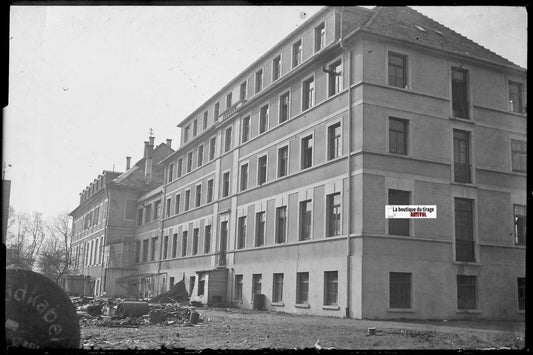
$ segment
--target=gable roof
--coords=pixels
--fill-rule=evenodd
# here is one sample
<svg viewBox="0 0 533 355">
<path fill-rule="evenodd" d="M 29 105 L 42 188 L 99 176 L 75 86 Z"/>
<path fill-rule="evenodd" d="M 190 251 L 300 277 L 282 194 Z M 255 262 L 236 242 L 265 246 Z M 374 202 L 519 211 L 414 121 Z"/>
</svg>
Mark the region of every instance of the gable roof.
<svg viewBox="0 0 533 355">
<path fill-rule="evenodd" d="M 377 7 L 373 9 L 375 15 L 361 28 L 366 32 L 370 32 L 387 36 L 463 55 L 471 56 L 490 61 L 495 63 L 513 67 L 516 69 L 523 69 L 510 61 L 462 35 L 424 15 L 413 9 L 405 6 L 406 7 Z"/>
</svg>

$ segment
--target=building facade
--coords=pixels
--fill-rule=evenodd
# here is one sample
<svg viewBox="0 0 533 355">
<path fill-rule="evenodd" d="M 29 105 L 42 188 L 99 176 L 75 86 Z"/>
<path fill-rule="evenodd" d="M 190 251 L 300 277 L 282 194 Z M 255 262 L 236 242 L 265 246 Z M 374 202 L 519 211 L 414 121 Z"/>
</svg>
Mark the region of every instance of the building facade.
<svg viewBox="0 0 533 355">
<path fill-rule="evenodd" d="M 140 295 L 151 296 L 162 292 L 184 278 L 192 300 L 251 308 L 260 298 L 268 310 L 360 318 L 456 318 L 523 319 L 525 303 L 526 158 L 526 70 L 407 7 L 347 8 L 330 7 L 320 10 L 181 122 L 181 146 L 162 160 L 165 182 L 137 199 L 137 226 L 134 233 L 136 281 Z M 385 205 L 437 205 L 437 219 L 385 219 Z M 158 219 L 145 218 L 155 208 Z"/>
</svg>

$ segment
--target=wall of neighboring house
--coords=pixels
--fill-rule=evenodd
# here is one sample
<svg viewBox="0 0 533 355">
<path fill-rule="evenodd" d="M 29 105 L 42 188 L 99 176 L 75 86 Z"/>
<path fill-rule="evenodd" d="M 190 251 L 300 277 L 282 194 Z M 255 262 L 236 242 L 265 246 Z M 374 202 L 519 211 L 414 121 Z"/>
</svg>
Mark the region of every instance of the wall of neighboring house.
<svg viewBox="0 0 533 355">
<path fill-rule="evenodd" d="M 525 248 L 514 243 L 513 204 L 525 205 L 525 174 L 513 172 L 511 166 L 511 139 L 525 140 L 525 117 L 509 112 L 506 81 L 511 77 L 500 69 L 488 68 L 469 62 L 432 54 L 409 46 L 399 47 L 392 43 L 365 40 L 363 55 L 364 78 L 366 83 L 363 87 L 364 150 L 363 155 L 364 163 L 362 183 L 363 207 L 362 318 L 465 318 L 520 319 L 524 315 L 518 309 L 518 295 L 517 278 L 525 276 Z M 410 204 L 437 205 L 437 220 L 409 220 L 409 235 L 394 235 L 389 230 L 389 221 L 383 218 L 384 206 L 388 204 L 388 193 L 390 189 L 410 192 Z M 473 227 L 474 257 L 469 263 L 458 259 L 455 227 L 457 222 L 454 198 L 473 199 L 472 223 Z M 468 87 L 470 120 L 453 119 L 451 108 L 451 66 L 461 65 L 469 71 Z M 470 131 L 470 156 L 472 183 L 455 182 L 454 172 L 453 129 Z M 387 64 L 389 50 L 407 56 L 408 70 L 408 86 L 405 90 L 388 85 Z M 397 117 L 408 121 L 407 155 L 389 154 L 389 117 Z M 391 294 L 390 273 L 411 273 L 410 306 L 391 308 Z M 464 310 L 458 310 L 458 288 L 457 275 L 476 276 L 474 307 Z"/>
</svg>

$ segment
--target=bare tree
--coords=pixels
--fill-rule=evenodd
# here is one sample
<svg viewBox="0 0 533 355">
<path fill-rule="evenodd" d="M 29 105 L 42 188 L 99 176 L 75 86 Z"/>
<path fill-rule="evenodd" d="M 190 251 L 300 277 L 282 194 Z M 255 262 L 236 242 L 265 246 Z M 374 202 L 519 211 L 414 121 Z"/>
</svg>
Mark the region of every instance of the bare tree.
<svg viewBox="0 0 533 355">
<path fill-rule="evenodd" d="M 48 235 L 39 257 L 38 262 L 41 272 L 53 280 L 57 283 L 72 270 L 73 262 L 71 247 L 71 241 L 70 218 L 67 213 L 61 213 L 53 219 L 47 226 Z"/>
<path fill-rule="evenodd" d="M 42 245 L 45 239 L 46 223 L 43 221 L 41 212 L 34 212 L 29 219 L 29 222 L 27 227 L 28 241 L 26 248 L 26 252 L 29 265 L 33 269 L 38 258 L 40 251 Z"/>
<path fill-rule="evenodd" d="M 29 259 L 28 261 L 27 248 L 28 231 L 29 217 L 27 213 L 16 213 L 13 207 L 11 207 L 9 212 L 8 227 L 6 242 L 6 265 L 15 265 L 21 267 L 32 268 Z"/>
</svg>

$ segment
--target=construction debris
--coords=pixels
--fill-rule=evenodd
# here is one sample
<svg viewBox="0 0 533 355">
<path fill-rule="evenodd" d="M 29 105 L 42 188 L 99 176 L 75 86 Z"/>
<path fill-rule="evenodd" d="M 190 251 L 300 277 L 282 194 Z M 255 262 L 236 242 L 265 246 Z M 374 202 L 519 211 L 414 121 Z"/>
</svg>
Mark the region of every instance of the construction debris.
<svg viewBox="0 0 533 355">
<path fill-rule="evenodd" d="M 166 292 L 151 299 L 149 303 L 167 303 L 186 302 L 189 300 L 189 296 L 185 287 L 184 279 L 173 285 L 173 288 Z"/>
</svg>

